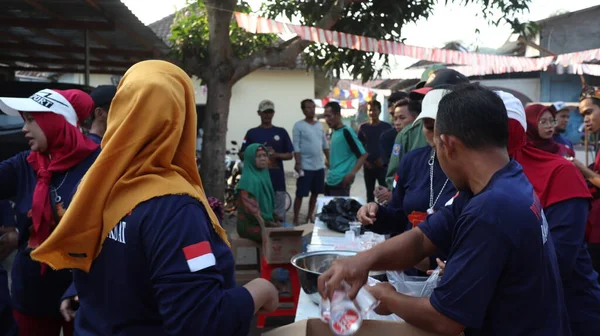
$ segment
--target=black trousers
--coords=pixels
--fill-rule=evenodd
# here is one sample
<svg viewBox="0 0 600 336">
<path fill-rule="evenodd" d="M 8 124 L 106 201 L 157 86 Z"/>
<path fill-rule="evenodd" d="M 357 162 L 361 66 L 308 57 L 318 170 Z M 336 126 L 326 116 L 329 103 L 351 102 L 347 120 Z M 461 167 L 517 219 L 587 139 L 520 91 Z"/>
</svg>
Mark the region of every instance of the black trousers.
<svg viewBox="0 0 600 336">
<path fill-rule="evenodd" d="M 375 188 L 375 184 L 376 180 L 379 186 L 387 186 L 385 179 L 386 177 L 386 171 L 387 171 L 386 167 L 378 167 L 374 166 L 374 168 L 370 169 L 363 165 L 364 178 L 367 196 L 367 202 L 374 202 L 375 198 L 373 193 Z"/>
</svg>

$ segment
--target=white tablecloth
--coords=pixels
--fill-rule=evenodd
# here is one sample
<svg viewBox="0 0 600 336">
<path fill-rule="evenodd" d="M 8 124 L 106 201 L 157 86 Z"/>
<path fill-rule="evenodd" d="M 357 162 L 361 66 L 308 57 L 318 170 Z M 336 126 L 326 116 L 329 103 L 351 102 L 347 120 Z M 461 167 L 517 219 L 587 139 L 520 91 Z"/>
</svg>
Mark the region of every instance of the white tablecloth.
<svg viewBox="0 0 600 336">
<path fill-rule="evenodd" d="M 317 218 L 315 224 L 311 239 L 311 244 L 307 247 L 308 251 L 333 250 L 335 245 L 343 244 L 344 240 L 344 234 L 327 229 L 326 224 Z M 306 293 L 301 289 L 295 320 L 295 322 L 311 318 L 319 318 L 320 313 L 318 305 L 314 304 Z M 317 199 L 316 209 L 317 213 L 321 212 L 322 207 L 331 201 L 334 197 L 323 196 Z M 361 204 L 365 203 L 363 199 L 359 197 L 350 197 L 356 200 Z"/>
</svg>

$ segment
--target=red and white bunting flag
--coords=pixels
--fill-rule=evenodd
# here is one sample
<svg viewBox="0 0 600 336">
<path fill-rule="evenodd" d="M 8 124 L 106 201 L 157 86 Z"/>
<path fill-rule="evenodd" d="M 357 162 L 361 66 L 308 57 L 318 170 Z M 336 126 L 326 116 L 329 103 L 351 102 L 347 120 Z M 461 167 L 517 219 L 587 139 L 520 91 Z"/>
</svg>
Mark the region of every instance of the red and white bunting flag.
<svg viewBox="0 0 600 336">
<path fill-rule="evenodd" d="M 187 262 L 190 272 L 196 272 L 216 265 L 216 260 L 212 251 L 210 243 L 208 241 L 204 241 L 196 244 L 190 245 L 183 248 L 183 252 Z"/>
<path fill-rule="evenodd" d="M 235 15 L 238 25 L 242 28 L 252 33 L 280 33 L 284 30 L 294 32 L 302 39 L 320 43 L 327 43 L 343 48 L 348 48 L 370 52 L 400 55 L 445 64 L 454 64 L 463 65 L 464 71 L 476 75 L 496 74 L 510 72 L 545 71 L 550 64 L 574 65 L 574 69 L 581 69 L 585 72 L 596 72 L 585 64 L 576 66 L 581 63 L 600 59 L 600 49 L 596 49 L 566 54 L 536 58 L 473 53 L 450 50 L 444 50 L 406 45 L 395 41 L 388 45 L 389 41 L 382 41 L 355 35 L 318 28 L 285 23 L 257 16 L 236 12 Z"/>
</svg>

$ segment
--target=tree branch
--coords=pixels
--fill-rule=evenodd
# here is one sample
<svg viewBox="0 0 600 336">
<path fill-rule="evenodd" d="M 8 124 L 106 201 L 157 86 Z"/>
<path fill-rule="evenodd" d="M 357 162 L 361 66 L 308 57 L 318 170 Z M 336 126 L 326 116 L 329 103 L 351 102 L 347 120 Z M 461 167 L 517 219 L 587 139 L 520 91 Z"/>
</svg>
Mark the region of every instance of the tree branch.
<svg viewBox="0 0 600 336">
<path fill-rule="evenodd" d="M 239 61 L 236 65 L 234 74 L 232 80 L 232 84 L 236 83 L 237 81 L 250 73 L 266 66 L 279 67 L 286 67 L 295 68 L 298 55 L 313 42 L 296 37 L 277 46 L 270 47 L 263 50 L 257 51 L 248 57 Z M 325 29 L 331 29 L 338 21 L 342 16 L 345 7 L 352 2 L 359 2 L 362 0 L 336 0 L 330 9 L 314 27 Z"/>
</svg>

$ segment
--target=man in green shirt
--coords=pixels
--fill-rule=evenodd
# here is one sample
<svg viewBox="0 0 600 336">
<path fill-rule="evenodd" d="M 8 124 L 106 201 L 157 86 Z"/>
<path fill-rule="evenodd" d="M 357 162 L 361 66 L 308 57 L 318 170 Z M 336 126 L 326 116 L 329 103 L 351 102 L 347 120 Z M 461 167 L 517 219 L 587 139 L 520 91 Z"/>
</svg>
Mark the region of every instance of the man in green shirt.
<svg viewBox="0 0 600 336">
<path fill-rule="evenodd" d="M 325 196 L 349 196 L 351 186 L 354 181 L 355 175 L 362 166 L 368 155 L 356 134 L 351 128 L 343 124 L 341 116 L 341 106 L 336 102 L 330 102 L 325 107 L 325 119 L 328 125 L 332 130 L 330 145 L 330 155 L 329 159 L 330 167 L 326 180 L 325 189 Z"/>
<path fill-rule="evenodd" d="M 386 183 L 389 189 L 393 190 L 394 185 L 394 180 L 400 161 L 405 154 L 414 149 L 426 146 L 427 142 L 422 131 L 422 120 L 418 120 L 413 125 L 406 127 L 397 135 L 388 166 L 386 177 Z M 427 71 L 423 74 L 428 76 L 426 81 L 418 83 L 415 90 L 411 91 L 409 95 L 409 99 L 414 100 L 422 100 L 426 93 L 439 86 L 469 83 L 469 79 L 462 74 L 452 69 L 443 68 L 430 72 Z"/>
</svg>

